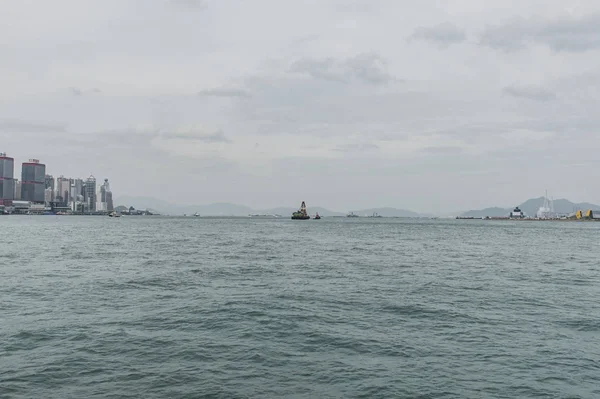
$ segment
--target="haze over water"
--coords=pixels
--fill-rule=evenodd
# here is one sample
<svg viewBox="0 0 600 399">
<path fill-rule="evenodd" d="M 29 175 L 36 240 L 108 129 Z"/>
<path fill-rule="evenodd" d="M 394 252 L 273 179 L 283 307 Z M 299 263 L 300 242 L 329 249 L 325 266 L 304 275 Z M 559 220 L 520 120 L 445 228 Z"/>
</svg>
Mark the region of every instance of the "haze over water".
<svg viewBox="0 0 600 399">
<path fill-rule="evenodd" d="M 20 217 L 0 218 L 3 236 L 0 250 L 0 397 L 23 398 L 142 397 L 146 398 L 347 397 L 475 397 L 498 398 L 533 397 L 600 398 L 600 223 L 565 223 L 326 218 L 320 221 L 143 217 Z"/>
</svg>

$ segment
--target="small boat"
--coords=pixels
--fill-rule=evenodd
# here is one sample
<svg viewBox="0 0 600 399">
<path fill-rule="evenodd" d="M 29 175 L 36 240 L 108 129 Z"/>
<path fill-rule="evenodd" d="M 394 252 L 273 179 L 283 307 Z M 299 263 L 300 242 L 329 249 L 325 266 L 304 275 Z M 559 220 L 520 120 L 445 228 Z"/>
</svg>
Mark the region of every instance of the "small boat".
<svg viewBox="0 0 600 399">
<path fill-rule="evenodd" d="M 121 217 L 121 215 L 115 212 L 110 212 L 108 216 L 110 217 L 114 217 L 116 218 Z"/>
<path fill-rule="evenodd" d="M 346 216 L 350 218 L 355 218 L 360 217 L 352 212 L 351 212 Z"/>
<path fill-rule="evenodd" d="M 317 220 L 320 220 L 321 218 L 319 214 L 318 213 L 317 211 L 315 218 L 313 219 Z"/>
<path fill-rule="evenodd" d="M 200 214 L 196 212 L 193 216 L 196 217 L 200 217 Z"/>
</svg>

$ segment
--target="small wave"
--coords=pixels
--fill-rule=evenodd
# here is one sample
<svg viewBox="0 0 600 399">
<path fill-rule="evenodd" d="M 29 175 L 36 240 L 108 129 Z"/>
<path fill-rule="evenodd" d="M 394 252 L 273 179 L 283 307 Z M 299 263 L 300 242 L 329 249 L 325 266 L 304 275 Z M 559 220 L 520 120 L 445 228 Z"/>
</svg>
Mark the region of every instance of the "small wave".
<svg viewBox="0 0 600 399">
<path fill-rule="evenodd" d="M 15 252 L 11 252 L 4 254 L 0 254 L 0 258 L 7 259 L 17 259 L 19 258 L 19 254 Z"/>
<path fill-rule="evenodd" d="M 583 318 L 579 319 L 560 320 L 556 322 L 558 325 L 579 331 L 584 332 L 600 332 L 600 320 L 594 319 L 586 319 Z"/>
</svg>

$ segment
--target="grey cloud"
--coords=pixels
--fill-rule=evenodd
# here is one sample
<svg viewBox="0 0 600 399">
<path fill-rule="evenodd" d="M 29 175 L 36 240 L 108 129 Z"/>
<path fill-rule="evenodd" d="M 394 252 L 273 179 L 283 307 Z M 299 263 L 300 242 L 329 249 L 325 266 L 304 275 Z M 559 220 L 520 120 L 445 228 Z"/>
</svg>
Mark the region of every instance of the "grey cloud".
<svg viewBox="0 0 600 399">
<path fill-rule="evenodd" d="M 511 86 L 503 88 L 503 92 L 506 94 L 511 96 L 520 98 L 524 98 L 536 101 L 547 101 L 555 99 L 556 95 L 552 92 L 548 90 L 541 87 L 535 86 Z"/>
<path fill-rule="evenodd" d="M 600 48 L 600 13 L 593 13 L 580 18 L 568 17 L 551 20 L 541 20 L 536 18 L 526 19 L 521 18 L 502 25 L 488 26 L 481 35 L 480 44 L 496 49 L 508 51 L 520 49 L 529 43 L 533 43 L 545 45 L 557 52 L 582 52 Z"/>
<path fill-rule="evenodd" d="M 385 84 L 392 80 L 392 76 L 387 73 L 387 68 L 386 61 L 380 56 L 374 53 L 362 53 L 348 60 L 347 64 L 355 77 L 365 82 L 373 84 Z"/>
<path fill-rule="evenodd" d="M 344 152 L 366 152 L 377 151 L 381 148 L 375 144 L 371 143 L 354 143 L 352 144 L 347 144 L 338 146 L 332 149 L 333 151 Z"/>
<path fill-rule="evenodd" d="M 71 87 L 68 89 L 71 94 L 75 96 L 82 96 L 88 94 L 101 94 L 102 92 L 101 90 L 97 88 L 93 88 L 88 90 L 82 89 L 75 87 Z"/>
<path fill-rule="evenodd" d="M 252 95 L 247 91 L 242 89 L 230 88 L 215 88 L 213 89 L 208 89 L 202 90 L 197 94 L 201 96 L 214 97 L 227 97 L 248 98 Z"/>
<path fill-rule="evenodd" d="M 387 66 L 386 61 L 382 57 L 375 53 L 362 53 L 350 58 L 342 60 L 337 60 L 332 58 L 316 59 L 310 59 L 306 58 L 297 61 L 292 64 L 290 71 L 311 76 L 313 78 L 346 83 L 354 80 L 374 85 L 385 84 L 394 79 L 387 71 Z"/>
<path fill-rule="evenodd" d="M 343 69 L 333 58 L 326 58 L 324 59 L 302 59 L 294 62 L 290 69 L 291 72 L 306 74 L 314 78 L 340 82 L 346 82 L 348 79 L 347 73 Z"/>
<path fill-rule="evenodd" d="M 126 128 L 110 130 L 97 131 L 90 133 L 80 134 L 69 132 L 63 137 L 67 139 L 60 145 L 67 144 L 80 149 L 85 148 L 101 147 L 106 150 L 110 149 L 111 155 L 117 148 L 123 151 L 128 152 L 135 148 L 136 153 L 144 148 L 148 147 L 150 142 L 154 139 L 160 136 L 160 130 L 154 127 L 150 126 L 145 128 Z"/>
<path fill-rule="evenodd" d="M 180 140 L 197 141 L 208 143 L 231 143 L 232 141 L 226 136 L 222 130 L 218 130 L 213 132 L 207 132 L 197 129 L 199 130 L 193 130 L 178 132 L 171 132 L 163 133 L 161 137 L 168 139 Z"/>
<path fill-rule="evenodd" d="M 337 0 L 333 5 L 334 9 L 340 12 L 346 13 L 357 14 L 361 16 L 368 15 L 375 15 L 380 12 L 383 5 L 384 1 L 380 0 Z"/>
<path fill-rule="evenodd" d="M 189 8 L 203 9 L 207 6 L 205 0 L 170 0 L 170 3 L 176 6 L 184 7 Z"/>
<path fill-rule="evenodd" d="M 461 154 L 463 151 L 463 149 L 459 147 L 453 146 L 430 146 L 432 147 L 428 147 L 421 149 L 421 153 L 422 152 L 429 154 L 437 154 L 442 155 L 447 154 L 445 155 Z"/>
<path fill-rule="evenodd" d="M 27 122 L 19 120 L 6 120 L 0 119 L 0 133 L 61 133 L 66 132 L 67 126 L 62 124 L 42 123 Z"/>
<path fill-rule="evenodd" d="M 282 157 L 298 175 L 312 183 L 301 189 L 312 202 L 329 202 L 333 208 L 355 208 L 348 201 L 398 202 L 387 177 L 400 175 L 404 190 L 413 194 L 402 199 L 424 209 L 474 207 L 473 201 L 490 203 L 488 185 L 507 198 L 526 195 L 533 189 L 527 179 L 513 179 L 519 167 L 540 178 L 539 186 L 562 191 L 565 196 L 582 195 L 572 176 L 593 180 L 593 171 L 572 171 L 551 157 L 560 157 L 571 163 L 593 159 L 600 142 L 596 137 L 600 122 L 595 112 L 600 100 L 600 77 L 595 68 L 600 59 L 600 50 L 572 56 L 563 52 L 596 48 L 598 3 L 581 0 L 573 11 L 583 16 L 549 20 L 541 15 L 556 15 L 566 8 L 563 0 L 503 1 L 483 8 L 462 2 L 425 1 L 409 5 L 395 0 L 345 0 L 307 1 L 294 8 L 279 0 L 249 1 L 135 0 L 130 8 L 115 0 L 62 11 L 48 2 L 39 2 L 36 24 L 19 17 L 30 12 L 25 1 L 7 2 L 2 13 L 12 24 L 0 24 L 0 34 L 9 39 L 0 73 L 11 78 L 3 82 L 0 103 L 0 149 L 20 159 L 41 158 L 54 174 L 94 174 L 111 177 L 118 195 L 127 190 L 138 195 L 156 195 L 156 180 L 171 182 L 160 194 L 178 202 L 197 197 L 207 202 L 240 199 L 268 205 L 278 201 L 297 201 L 298 185 L 276 162 Z M 220 157 L 240 166 L 229 180 L 226 167 L 210 174 L 203 169 Z M 466 45 L 473 29 L 483 29 L 488 25 L 497 25 L 473 34 L 481 46 Z M 465 172 L 489 173 L 464 185 Z M 444 184 L 452 187 L 442 198 L 431 193 Z M 202 186 L 178 183 L 201 177 L 208 179 Z M 524 48 L 508 56 L 492 49 Z M 600 188 L 591 185 L 587 194 L 600 199 Z M 83 31 L 94 32 L 87 41 L 74 40 Z M 330 173 L 332 167 L 340 184 L 332 187 Z M 520 86 L 536 82 L 543 87 L 532 90 Z M 408 77 L 400 91 L 396 77 Z M 539 102 L 552 96 L 543 90 L 557 93 L 554 101 Z M 277 191 L 256 189 L 277 184 Z M 437 46 L 452 46 L 452 51 L 438 51 Z M 414 45 L 406 46 L 403 40 L 411 36 Z M 210 129 L 193 128 L 198 121 Z M 355 192 L 363 184 L 368 194 Z M 438 5 L 433 14 L 426 3 Z M 544 13 L 533 3 L 544 4 Z M 148 123 L 148 130 L 134 128 Z M 432 182 L 424 187 L 423 176 Z"/>
<path fill-rule="evenodd" d="M 453 44 L 464 42 L 466 39 L 466 33 L 451 23 L 445 23 L 429 27 L 420 27 L 416 29 L 409 39 L 412 40 L 422 40 L 431 42 L 443 47 L 447 47 Z"/>
</svg>

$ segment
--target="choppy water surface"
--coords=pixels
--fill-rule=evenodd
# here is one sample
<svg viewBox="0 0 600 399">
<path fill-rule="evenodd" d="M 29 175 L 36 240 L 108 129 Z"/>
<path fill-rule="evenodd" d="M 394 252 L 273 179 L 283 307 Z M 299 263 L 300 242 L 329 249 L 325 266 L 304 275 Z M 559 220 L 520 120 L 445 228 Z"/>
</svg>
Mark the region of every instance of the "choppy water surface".
<svg viewBox="0 0 600 399">
<path fill-rule="evenodd" d="M 266 397 L 414 397 L 431 398 L 600 397 L 600 223 L 564 223 L 367 219 L 325 219 L 318 221 L 136 217 L 111 218 L 0 216 L 0 397 L 19 398 L 143 397 L 148 398 L 220 397 L 225 398 Z"/>
</svg>

